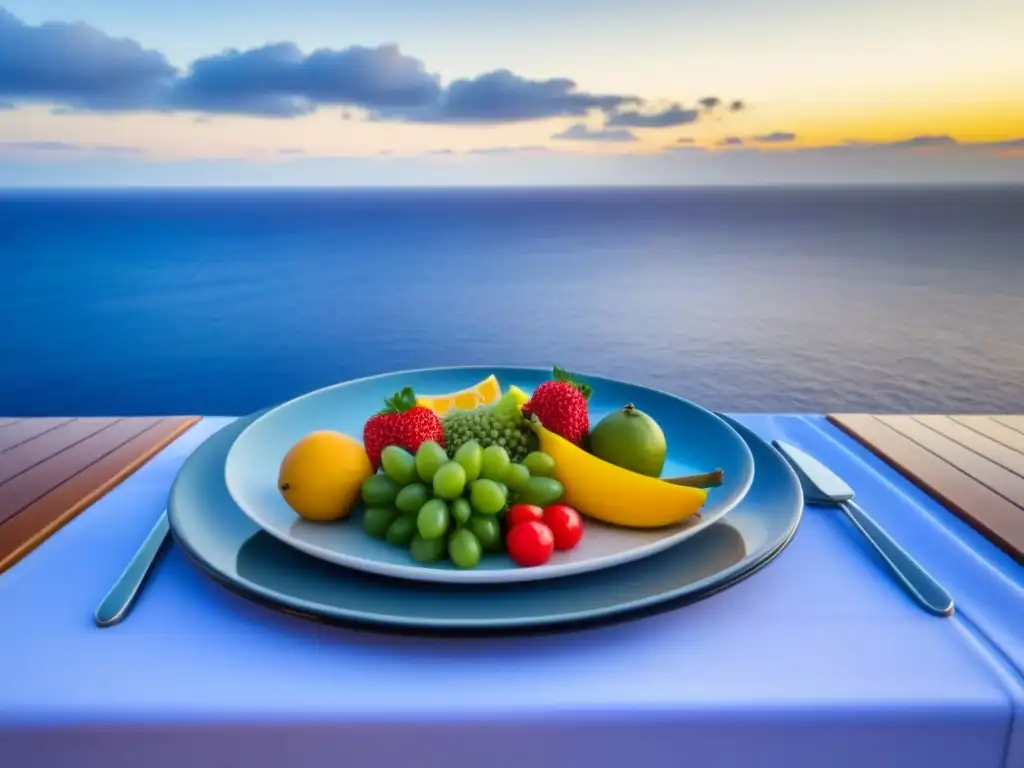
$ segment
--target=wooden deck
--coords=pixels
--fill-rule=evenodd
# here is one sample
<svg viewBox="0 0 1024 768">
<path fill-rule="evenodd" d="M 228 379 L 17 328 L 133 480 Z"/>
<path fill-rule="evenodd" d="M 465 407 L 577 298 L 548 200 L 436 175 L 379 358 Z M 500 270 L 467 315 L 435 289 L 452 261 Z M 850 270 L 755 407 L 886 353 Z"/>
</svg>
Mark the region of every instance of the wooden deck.
<svg viewBox="0 0 1024 768">
<path fill-rule="evenodd" d="M 1024 415 L 898 415 L 831 414 L 829 420 L 859 441 L 1020 562 L 1024 563 Z"/>
<path fill-rule="evenodd" d="M 197 417 L 155 417 L 151 418 L 42 418 L 28 419 L 0 418 L 0 574 L 11 566 L 94 501 L 126 478 L 153 455 L 198 421 Z"/>
</svg>

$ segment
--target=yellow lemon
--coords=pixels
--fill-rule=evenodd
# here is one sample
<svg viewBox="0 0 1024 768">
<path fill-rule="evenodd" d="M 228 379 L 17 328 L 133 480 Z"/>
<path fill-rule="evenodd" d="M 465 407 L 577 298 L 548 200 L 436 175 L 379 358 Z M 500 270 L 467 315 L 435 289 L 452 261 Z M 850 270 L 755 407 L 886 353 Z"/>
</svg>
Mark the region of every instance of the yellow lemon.
<svg viewBox="0 0 1024 768">
<path fill-rule="evenodd" d="M 508 388 L 508 394 L 512 395 L 516 402 L 517 408 L 521 410 L 522 406 L 529 401 L 530 397 L 528 394 L 518 387 L 513 385 Z"/>
<path fill-rule="evenodd" d="M 492 375 L 473 386 L 453 393 L 441 395 L 421 395 L 416 398 L 416 404 L 429 409 L 439 416 L 451 410 L 471 410 L 497 401 L 501 395 L 501 389 L 496 376 Z"/>
<path fill-rule="evenodd" d="M 336 431 L 322 430 L 306 435 L 288 451 L 281 463 L 278 480 L 278 488 L 287 503 L 299 516 L 312 521 L 325 522 L 347 518 L 359 501 L 362 483 L 374 472 L 362 444 L 350 437 Z"/>
</svg>

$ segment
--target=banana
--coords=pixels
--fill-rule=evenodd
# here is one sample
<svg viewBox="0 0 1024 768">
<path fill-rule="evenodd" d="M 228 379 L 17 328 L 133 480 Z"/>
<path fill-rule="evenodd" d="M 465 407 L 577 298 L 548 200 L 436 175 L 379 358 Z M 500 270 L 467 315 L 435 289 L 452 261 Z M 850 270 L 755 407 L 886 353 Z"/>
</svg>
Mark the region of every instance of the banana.
<svg viewBox="0 0 1024 768">
<path fill-rule="evenodd" d="M 672 484 L 662 479 L 645 476 L 617 466 L 598 458 L 545 428 L 534 418 L 529 422 L 538 436 L 540 450 L 550 455 L 555 461 L 554 477 L 564 486 L 563 502 L 589 516 L 614 525 L 637 528 L 661 527 L 677 523 L 697 512 L 706 501 L 707 492 L 702 489 Z"/>
</svg>

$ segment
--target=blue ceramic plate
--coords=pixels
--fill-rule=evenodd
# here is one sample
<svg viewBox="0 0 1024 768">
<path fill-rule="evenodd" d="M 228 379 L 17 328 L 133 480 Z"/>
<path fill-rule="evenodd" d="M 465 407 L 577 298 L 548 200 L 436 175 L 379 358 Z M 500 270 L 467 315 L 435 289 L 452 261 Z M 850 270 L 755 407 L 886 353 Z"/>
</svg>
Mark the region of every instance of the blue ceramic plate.
<svg viewBox="0 0 1024 768">
<path fill-rule="evenodd" d="M 720 418 L 697 405 L 665 393 L 599 377 L 585 377 L 594 390 L 589 404 L 592 423 L 629 402 L 658 420 L 665 433 L 669 452 L 663 476 L 704 472 L 718 468 L 724 469 L 724 484 L 711 490 L 700 514 L 674 526 L 652 530 L 630 529 L 606 525 L 587 519 L 583 541 L 570 551 L 557 553 L 542 567 L 520 568 L 506 555 L 487 555 L 475 569 L 460 570 L 448 561 L 426 565 L 415 562 L 407 550 L 368 536 L 362 529 L 359 510 L 347 521 L 326 524 L 303 521 L 287 505 L 276 487 L 279 466 L 288 449 L 306 434 L 319 429 L 337 430 L 361 440 L 364 421 L 383 406 L 384 398 L 409 385 L 418 393 L 440 394 L 465 389 L 494 372 L 504 390 L 513 384 L 528 392 L 550 377 L 550 371 L 535 369 L 465 367 L 409 371 L 356 380 L 312 392 L 270 410 L 240 433 L 228 455 L 225 472 L 227 489 L 243 512 L 264 531 L 300 551 L 335 564 L 382 575 L 424 581 L 463 583 L 489 583 L 530 581 L 567 576 L 612 567 L 660 552 L 707 528 L 733 508 L 748 490 L 755 472 L 750 450 L 736 432 Z"/>
<path fill-rule="evenodd" d="M 229 496 L 224 480 L 224 462 L 233 440 L 252 420 L 242 419 L 212 436 L 188 458 L 172 489 L 169 501 L 169 517 L 175 541 L 194 563 L 226 587 L 265 605 L 317 620 L 417 632 L 487 632 L 560 628 L 621 618 L 700 599 L 721 590 L 754 573 L 780 553 L 796 531 L 804 503 L 797 478 L 779 454 L 743 426 L 732 423 L 752 449 L 758 469 L 752 487 L 740 505 L 725 518 L 694 537 L 651 557 L 610 569 L 555 580 L 511 585 L 462 585 L 415 582 L 382 577 L 336 566 L 304 555 L 262 531 L 246 517 Z"/>
</svg>

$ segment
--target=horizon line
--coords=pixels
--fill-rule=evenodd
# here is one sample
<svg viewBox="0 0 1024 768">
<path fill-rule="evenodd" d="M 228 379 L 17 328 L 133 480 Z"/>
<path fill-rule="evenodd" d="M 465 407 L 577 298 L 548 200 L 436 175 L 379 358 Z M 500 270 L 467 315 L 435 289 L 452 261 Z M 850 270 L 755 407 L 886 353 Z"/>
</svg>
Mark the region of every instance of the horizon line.
<svg viewBox="0 0 1024 768">
<path fill-rule="evenodd" d="M 0 194 L 12 192 L 46 192 L 173 191 L 389 191 L 512 190 L 666 190 L 767 189 L 806 188 L 830 189 L 867 188 L 946 189 L 981 188 L 996 189 L 1024 189 L 1024 181 L 975 181 L 969 180 L 957 182 L 941 181 L 871 181 L 827 182 L 810 180 L 779 182 L 732 182 L 689 184 L 663 184 L 589 183 L 543 184 L 528 183 L 486 184 L 256 184 L 251 185 L 231 184 L 150 184 L 78 185 L 74 184 L 52 185 L 35 184 L 0 186 Z"/>
</svg>

